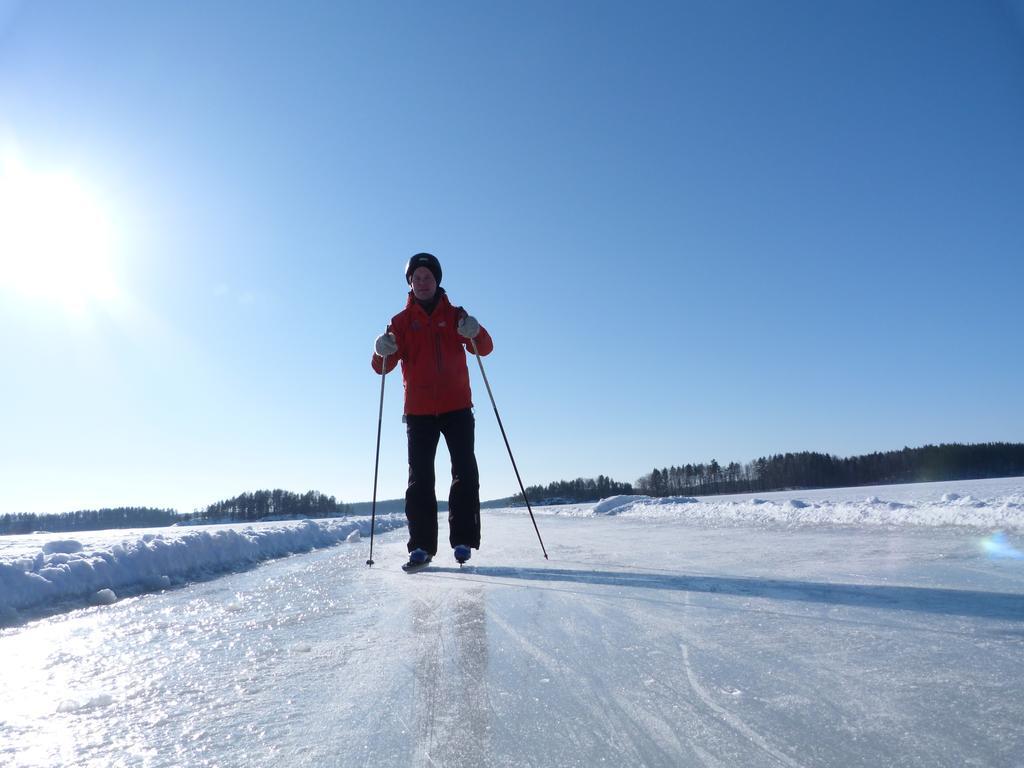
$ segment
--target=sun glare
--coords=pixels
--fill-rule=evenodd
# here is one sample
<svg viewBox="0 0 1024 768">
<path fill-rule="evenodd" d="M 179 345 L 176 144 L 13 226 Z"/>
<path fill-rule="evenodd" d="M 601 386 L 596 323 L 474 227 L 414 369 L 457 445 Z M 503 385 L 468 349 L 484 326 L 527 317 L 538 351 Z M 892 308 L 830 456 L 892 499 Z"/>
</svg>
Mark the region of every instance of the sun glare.
<svg viewBox="0 0 1024 768">
<path fill-rule="evenodd" d="M 113 227 L 99 195 L 80 179 L 68 172 L 34 172 L 16 159 L 0 159 L 0 289 L 12 289 L 22 295 L 54 302 L 75 313 L 116 298 L 118 292 L 112 263 Z"/>
</svg>

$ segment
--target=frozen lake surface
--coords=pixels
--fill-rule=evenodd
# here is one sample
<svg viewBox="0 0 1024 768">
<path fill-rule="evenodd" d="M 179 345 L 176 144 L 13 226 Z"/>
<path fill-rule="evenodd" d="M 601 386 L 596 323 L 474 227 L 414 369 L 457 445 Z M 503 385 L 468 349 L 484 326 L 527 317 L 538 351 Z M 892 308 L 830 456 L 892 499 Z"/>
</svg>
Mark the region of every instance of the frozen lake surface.
<svg viewBox="0 0 1024 768">
<path fill-rule="evenodd" d="M 269 561 L 226 575 L 18 624 L 0 632 L 0 764 L 15 766 L 596 766 L 1018 766 L 1024 753 L 1024 564 L 1020 532 L 1011 527 L 994 550 L 992 530 L 952 525 L 803 522 L 709 523 L 706 515 L 654 514 L 641 503 L 598 516 L 579 508 L 537 517 L 552 559 L 545 562 L 525 510 L 484 512 L 484 548 L 461 570 L 445 551 L 432 568 L 415 575 L 403 575 L 404 533 L 399 529 L 377 537 L 376 567 L 366 568 L 366 539 Z M 1021 480 L 987 485 L 916 486 L 793 494 L 778 499 L 798 513 L 819 504 L 955 504 L 968 497 L 1013 511 Z M 764 496 L 734 499 L 743 507 L 776 502 Z"/>
</svg>

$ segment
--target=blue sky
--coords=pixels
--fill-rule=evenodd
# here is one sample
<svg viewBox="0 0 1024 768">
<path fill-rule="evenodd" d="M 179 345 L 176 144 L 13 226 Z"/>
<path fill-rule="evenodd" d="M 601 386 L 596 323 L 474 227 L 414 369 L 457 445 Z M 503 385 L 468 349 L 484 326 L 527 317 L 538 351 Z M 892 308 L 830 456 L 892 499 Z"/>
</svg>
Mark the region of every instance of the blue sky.
<svg viewBox="0 0 1024 768">
<path fill-rule="evenodd" d="M 497 343 L 485 365 L 526 484 L 604 474 L 628 482 L 658 466 L 807 449 L 846 455 L 934 442 L 1024 440 L 1021 286 L 1024 279 L 1024 8 L 1019 2 L 773 2 L 259 3 L 9 2 L 0 1 L 0 193 L 0 360 L 0 512 L 46 512 L 131 504 L 193 508 L 255 488 L 317 489 L 351 502 L 371 497 L 379 381 L 367 366 L 373 339 L 405 302 L 404 261 L 422 249 L 440 257 L 450 297 L 479 317 Z M 518 490 L 482 382 L 473 367 L 483 497 L 496 498 Z M 402 496 L 406 471 L 400 380 L 387 380 L 379 496 Z M 446 453 L 439 449 L 439 493 L 446 494 Z"/>
</svg>

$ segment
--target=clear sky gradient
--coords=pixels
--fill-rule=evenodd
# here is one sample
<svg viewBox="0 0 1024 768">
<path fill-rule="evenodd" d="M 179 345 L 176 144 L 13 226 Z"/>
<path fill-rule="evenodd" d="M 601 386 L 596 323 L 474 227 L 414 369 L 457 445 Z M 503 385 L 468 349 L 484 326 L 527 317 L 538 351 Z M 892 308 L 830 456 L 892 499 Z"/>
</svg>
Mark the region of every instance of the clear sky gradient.
<svg viewBox="0 0 1024 768">
<path fill-rule="evenodd" d="M 438 255 L 449 295 L 489 328 L 497 348 L 484 362 L 524 480 L 528 485 L 602 473 L 628 482 L 658 466 L 810 450 L 846 455 L 934 442 L 1024 440 L 1024 310 L 1024 7 L 1015 1 L 479 2 L 0 2 L 0 512 L 51 512 L 119 505 L 171 506 L 184 511 L 255 488 L 317 489 L 351 502 L 371 498 L 379 382 L 368 366 L 373 339 L 405 302 L 404 262 L 418 250 Z M 483 498 L 510 495 L 518 488 L 475 364 L 472 368 Z M 386 380 L 379 498 L 402 496 L 407 472 L 398 375 Z M 446 494 L 447 454 L 439 448 L 439 494 Z"/>
</svg>

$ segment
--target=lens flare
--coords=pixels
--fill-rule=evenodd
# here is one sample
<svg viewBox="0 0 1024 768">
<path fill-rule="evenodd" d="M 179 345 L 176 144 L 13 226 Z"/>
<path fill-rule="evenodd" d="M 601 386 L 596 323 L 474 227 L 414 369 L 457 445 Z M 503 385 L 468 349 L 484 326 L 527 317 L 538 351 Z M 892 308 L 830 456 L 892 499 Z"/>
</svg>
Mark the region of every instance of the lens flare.
<svg viewBox="0 0 1024 768">
<path fill-rule="evenodd" d="M 982 549 L 986 552 L 991 559 L 1024 559 L 1024 553 L 1014 547 L 1009 541 L 1005 533 L 1001 531 L 997 531 L 981 542 Z"/>
</svg>

